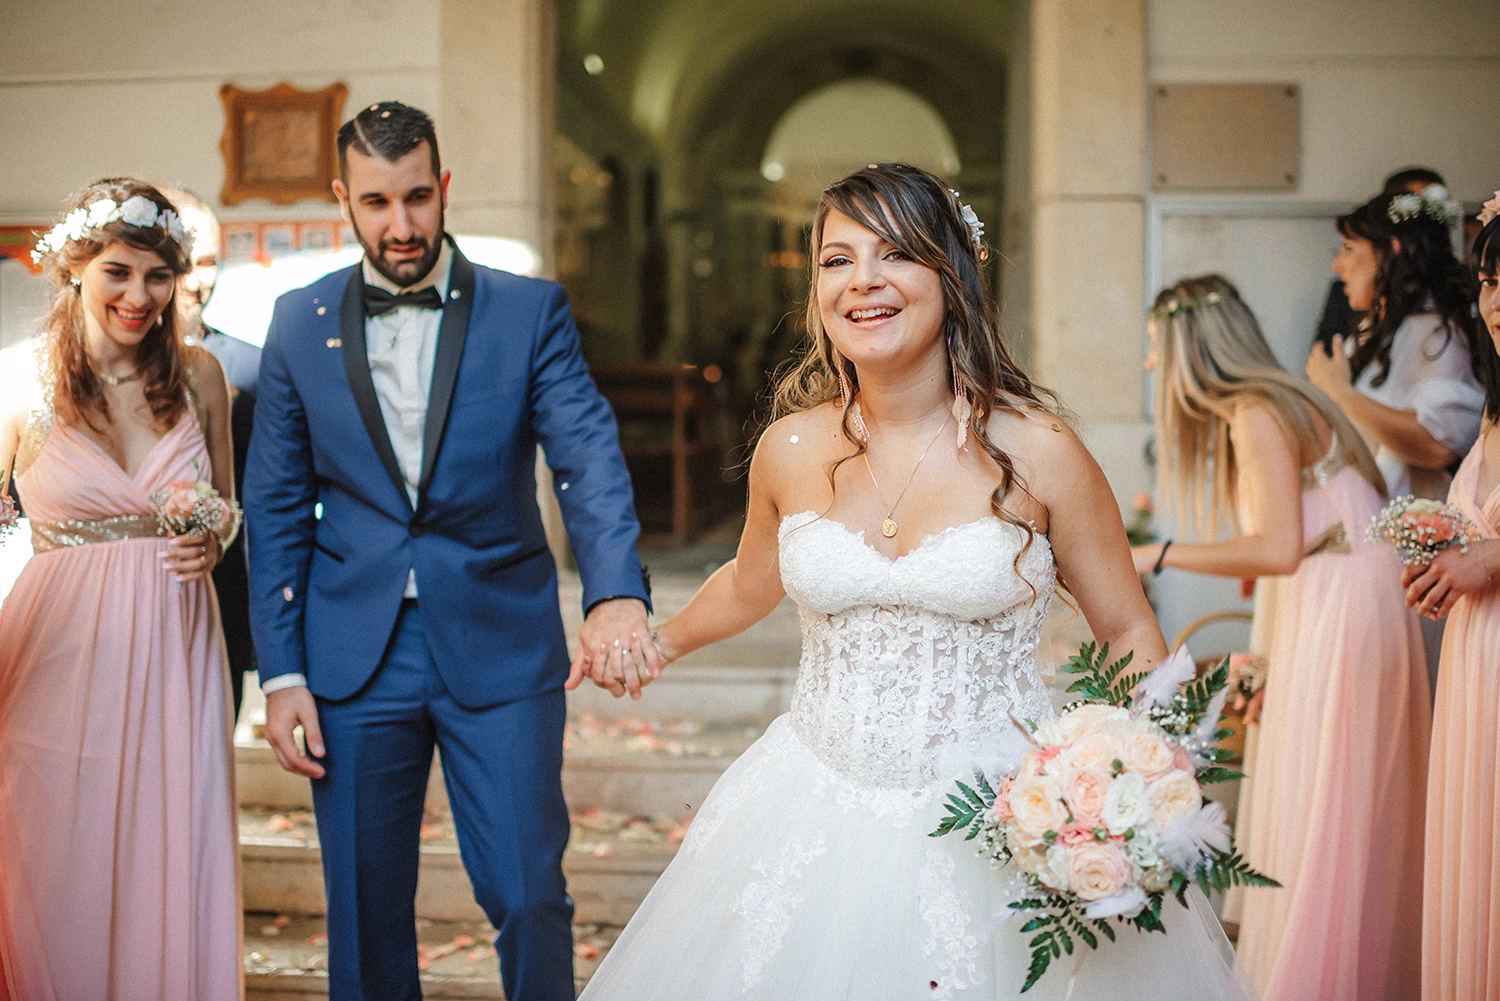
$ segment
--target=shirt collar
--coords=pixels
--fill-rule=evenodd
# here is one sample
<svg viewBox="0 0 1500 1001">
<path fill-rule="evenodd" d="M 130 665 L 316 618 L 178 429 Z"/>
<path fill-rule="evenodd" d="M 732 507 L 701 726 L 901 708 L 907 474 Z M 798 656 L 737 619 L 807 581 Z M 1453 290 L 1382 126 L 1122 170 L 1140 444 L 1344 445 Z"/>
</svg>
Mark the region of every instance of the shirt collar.
<svg viewBox="0 0 1500 1001">
<path fill-rule="evenodd" d="M 450 278 L 453 255 L 452 246 L 444 235 L 437 261 L 427 275 L 415 283 L 404 288 L 395 284 L 374 268 L 367 256 L 362 259 L 362 271 L 365 283 L 395 294 L 406 292 L 416 292 L 430 286 L 436 288 L 440 295 L 446 300 Z"/>
</svg>

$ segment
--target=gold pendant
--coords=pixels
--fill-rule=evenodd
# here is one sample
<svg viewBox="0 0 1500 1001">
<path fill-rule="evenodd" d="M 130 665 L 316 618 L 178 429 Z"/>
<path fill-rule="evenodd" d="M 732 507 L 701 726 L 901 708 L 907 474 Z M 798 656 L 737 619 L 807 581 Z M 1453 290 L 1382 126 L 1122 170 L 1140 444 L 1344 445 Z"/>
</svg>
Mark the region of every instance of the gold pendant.
<svg viewBox="0 0 1500 1001">
<path fill-rule="evenodd" d="M 892 538 L 897 534 L 898 528 L 897 524 L 891 518 L 887 517 L 883 522 L 881 526 L 882 535 L 887 538 Z"/>
</svg>

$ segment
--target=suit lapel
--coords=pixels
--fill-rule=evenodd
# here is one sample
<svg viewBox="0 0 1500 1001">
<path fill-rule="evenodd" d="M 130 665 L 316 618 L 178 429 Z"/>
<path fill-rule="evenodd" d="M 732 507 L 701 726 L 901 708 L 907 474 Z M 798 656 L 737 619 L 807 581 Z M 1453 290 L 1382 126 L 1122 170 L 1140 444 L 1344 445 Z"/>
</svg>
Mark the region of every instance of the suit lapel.
<svg viewBox="0 0 1500 1001">
<path fill-rule="evenodd" d="M 380 460 L 403 501 L 411 505 L 405 483 L 391 445 L 370 372 L 367 348 L 363 302 L 364 284 L 361 264 L 356 264 L 345 290 L 340 309 L 342 355 L 347 378 L 365 427 Z"/>
<path fill-rule="evenodd" d="M 460 364 L 464 349 L 475 290 L 475 270 L 454 244 L 447 293 L 440 325 L 424 428 L 423 460 L 418 492 L 420 505 L 426 497 L 450 411 Z"/>
</svg>

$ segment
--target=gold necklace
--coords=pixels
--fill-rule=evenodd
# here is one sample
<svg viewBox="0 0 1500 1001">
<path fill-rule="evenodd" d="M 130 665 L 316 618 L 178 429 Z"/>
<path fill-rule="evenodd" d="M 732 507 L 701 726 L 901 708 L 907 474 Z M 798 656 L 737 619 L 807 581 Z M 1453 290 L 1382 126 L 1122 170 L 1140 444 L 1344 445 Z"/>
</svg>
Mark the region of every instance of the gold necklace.
<svg viewBox="0 0 1500 1001">
<path fill-rule="evenodd" d="M 921 463 L 946 428 L 952 415 L 948 415 L 926 448 L 922 452 L 906 482 L 894 503 L 890 504 L 881 526 L 881 534 L 887 538 L 893 538 L 900 528 L 892 516 L 912 481 Z M 868 447 L 864 454 L 865 463 L 871 479 L 881 503 L 885 503 L 884 496 L 868 458 Z"/>
<path fill-rule="evenodd" d="M 138 369 L 125 376 L 115 376 L 98 370 L 96 374 L 104 383 L 112 387 L 117 387 L 138 380 L 141 376 L 141 371 Z"/>
</svg>

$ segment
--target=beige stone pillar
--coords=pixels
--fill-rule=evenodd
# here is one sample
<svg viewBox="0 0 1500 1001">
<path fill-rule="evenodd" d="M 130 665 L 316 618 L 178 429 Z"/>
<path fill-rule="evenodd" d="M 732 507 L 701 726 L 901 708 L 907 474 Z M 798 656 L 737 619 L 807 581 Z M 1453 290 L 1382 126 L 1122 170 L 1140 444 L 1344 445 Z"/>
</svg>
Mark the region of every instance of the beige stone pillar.
<svg viewBox="0 0 1500 1001">
<path fill-rule="evenodd" d="M 552 274 L 554 105 L 556 33 L 554 0 L 441 0 L 441 51 L 439 128 L 444 164 L 453 173 L 447 217 L 448 229 L 457 233 L 506 237 L 526 241 L 543 259 L 543 274 Z M 539 451 L 537 464 L 538 498 L 553 555 L 563 567 L 572 563 L 560 512 L 552 488 L 552 476 Z"/>
<path fill-rule="evenodd" d="M 552 253 L 552 165 L 555 77 L 555 16 L 553 0 L 441 0 L 440 133 L 445 164 L 453 173 L 448 214 L 448 227 L 456 232 L 507 237 L 526 241 L 544 258 L 544 270 L 550 274 Z"/>
<path fill-rule="evenodd" d="M 1145 96 L 1144 0 L 1032 0 L 1030 13 L 1031 113 L 1030 204 L 1030 354 L 1033 374 L 1080 417 L 1083 434 L 1121 496 L 1145 484 L 1140 448 L 1144 441 L 1142 352 Z"/>
</svg>

